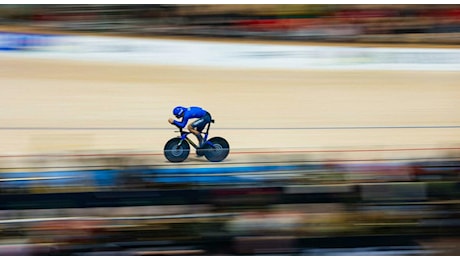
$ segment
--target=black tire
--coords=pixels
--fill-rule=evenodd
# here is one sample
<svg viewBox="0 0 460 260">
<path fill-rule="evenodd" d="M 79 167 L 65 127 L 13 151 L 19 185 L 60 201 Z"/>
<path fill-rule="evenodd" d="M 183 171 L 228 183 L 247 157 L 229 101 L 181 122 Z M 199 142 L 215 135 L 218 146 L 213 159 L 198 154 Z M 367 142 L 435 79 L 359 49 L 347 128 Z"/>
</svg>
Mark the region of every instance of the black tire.
<svg viewBox="0 0 460 260">
<path fill-rule="evenodd" d="M 181 162 L 185 160 L 189 156 L 190 150 L 190 146 L 187 141 L 183 140 L 183 141 L 178 137 L 170 139 L 165 145 L 164 150 L 164 155 L 168 161 L 173 162 Z"/>
<path fill-rule="evenodd" d="M 203 148 L 204 154 L 207 160 L 213 162 L 219 162 L 223 160 L 228 156 L 230 149 L 229 144 L 224 138 L 220 137 L 213 137 L 205 144 Z M 213 144 L 209 144 L 209 143 L 209 142 Z"/>
</svg>

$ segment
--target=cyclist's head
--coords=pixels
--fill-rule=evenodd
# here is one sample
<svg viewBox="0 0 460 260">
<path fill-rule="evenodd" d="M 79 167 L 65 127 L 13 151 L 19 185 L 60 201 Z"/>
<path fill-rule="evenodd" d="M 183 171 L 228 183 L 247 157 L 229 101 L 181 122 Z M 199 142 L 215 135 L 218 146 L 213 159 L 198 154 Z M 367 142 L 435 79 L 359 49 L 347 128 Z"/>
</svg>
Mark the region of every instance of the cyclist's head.
<svg viewBox="0 0 460 260">
<path fill-rule="evenodd" d="M 186 110 L 186 108 L 181 106 L 178 106 L 173 109 L 173 114 L 177 117 L 175 118 L 179 118 L 183 117 L 184 114 Z"/>
</svg>

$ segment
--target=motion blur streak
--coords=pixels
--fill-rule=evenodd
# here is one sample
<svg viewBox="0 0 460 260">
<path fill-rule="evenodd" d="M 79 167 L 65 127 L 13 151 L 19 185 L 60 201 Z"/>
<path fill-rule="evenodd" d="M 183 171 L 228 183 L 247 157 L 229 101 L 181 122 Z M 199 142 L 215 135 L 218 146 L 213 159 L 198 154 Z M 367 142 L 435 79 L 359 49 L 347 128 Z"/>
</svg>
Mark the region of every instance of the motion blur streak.
<svg viewBox="0 0 460 260">
<path fill-rule="evenodd" d="M 93 5 L 9 4 L 0 6 L 0 178 L 0 255 L 110 256 L 185 255 L 363 255 L 370 256 L 411 255 L 459 255 L 460 202 L 460 72 L 460 5 L 337 5 L 317 4 L 295 5 L 168 5 Z M 230 142 L 230 155 L 221 162 L 211 163 L 191 149 L 189 157 L 182 163 L 169 163 L 162 150 L 167 140 L 178 135 L 167 120 L 176 105 L 199 105 L 209 110 L 216 122 L 209 131 L 212 136 L 224 136 Z"/>
</svg>

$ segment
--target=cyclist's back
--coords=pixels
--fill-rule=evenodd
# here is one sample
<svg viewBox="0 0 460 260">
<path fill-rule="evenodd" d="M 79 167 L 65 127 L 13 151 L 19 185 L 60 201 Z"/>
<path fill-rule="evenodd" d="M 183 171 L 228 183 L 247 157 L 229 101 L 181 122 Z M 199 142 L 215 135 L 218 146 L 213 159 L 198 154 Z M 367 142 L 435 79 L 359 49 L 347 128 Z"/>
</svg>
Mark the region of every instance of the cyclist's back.
<svg viewBox="0 0 460 260">
<path fill-rule="evenodd" d="M 194 106 L 190 107 L 185 111 L 183 118 L 183 120 L 186 120 L 194 118 L 200 118 L 204 116 L 208 113 L 207 111 L 200 107 Z"/>
</svg>

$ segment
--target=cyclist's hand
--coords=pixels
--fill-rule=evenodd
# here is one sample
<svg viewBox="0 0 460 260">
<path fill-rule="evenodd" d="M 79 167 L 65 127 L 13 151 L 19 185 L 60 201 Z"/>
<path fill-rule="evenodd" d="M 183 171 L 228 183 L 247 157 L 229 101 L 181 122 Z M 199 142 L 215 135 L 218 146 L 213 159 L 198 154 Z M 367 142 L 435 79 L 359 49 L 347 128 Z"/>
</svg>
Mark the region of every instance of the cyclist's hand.
<svg viewBox="0 0 460 260">
<path fill-rule="evenodd" d="M 172 124 L 174 123 L 174 119 L 170 118 L 169 117 L 168 121 L 171 125 Z"/>
</svg>

